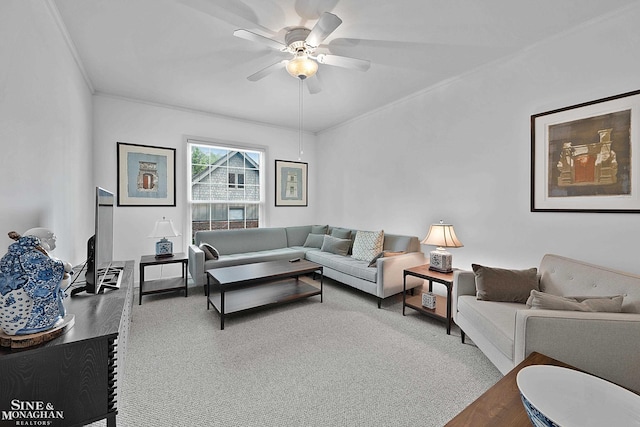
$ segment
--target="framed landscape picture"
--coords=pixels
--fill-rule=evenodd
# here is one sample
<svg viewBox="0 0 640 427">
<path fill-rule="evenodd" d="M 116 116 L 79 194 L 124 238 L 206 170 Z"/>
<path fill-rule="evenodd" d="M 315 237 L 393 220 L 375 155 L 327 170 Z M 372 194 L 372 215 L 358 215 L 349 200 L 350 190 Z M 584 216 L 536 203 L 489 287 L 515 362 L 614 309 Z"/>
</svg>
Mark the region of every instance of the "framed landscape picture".
<svg viewBox="0 0 640 427">
<path fill-rule="evenodd" d="M 640 155 L 640 90 L 538 114 L 531 116 L 531 212 L 595 212 L 640 213 Z"/>
<path fill-rule="evenodd" d="M 275 202 L 275 206 L 308 206 L 308 185 L 307 181 L 308 177 L 308 163 L 279 160 L 275 161 L 276 176 L 275 185 L 276 189 Z"/>
<path fill-rule="evenodd" d="M 118 183 L 117 200 L 117 206 L 176 206 L 175 163 L 176 149 L 117 142 L 117 179 Z"/>
</svg>

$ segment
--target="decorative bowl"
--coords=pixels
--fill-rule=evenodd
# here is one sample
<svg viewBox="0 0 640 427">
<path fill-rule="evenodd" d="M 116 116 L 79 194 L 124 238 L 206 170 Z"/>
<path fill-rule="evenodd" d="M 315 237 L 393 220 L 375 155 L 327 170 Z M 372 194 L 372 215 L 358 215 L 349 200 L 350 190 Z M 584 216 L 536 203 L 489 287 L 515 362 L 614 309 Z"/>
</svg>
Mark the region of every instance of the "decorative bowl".
<svg viewBox="0 0 640 427">
<path fill-rule="evenodd" d="M 582 372 L 571 369 L 547 365 L 534 365 L 523 368 L 518 374 L 516 380 L 525 409 L 533 425 L 537 427 L 554 427 L 627 426 L 640 426 L 640 396 L 612 383 Z"/>
</svg>

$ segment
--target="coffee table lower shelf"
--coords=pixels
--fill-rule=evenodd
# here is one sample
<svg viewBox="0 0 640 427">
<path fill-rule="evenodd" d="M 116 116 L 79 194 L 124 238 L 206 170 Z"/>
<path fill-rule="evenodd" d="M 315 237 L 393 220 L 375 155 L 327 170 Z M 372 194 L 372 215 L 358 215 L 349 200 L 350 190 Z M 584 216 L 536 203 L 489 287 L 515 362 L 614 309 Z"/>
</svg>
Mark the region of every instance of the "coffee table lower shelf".
<svg viewBox="0 0 640 427">
<path fill-rule="evenodd" d="M 244 288 L 231 290 L 224 292 L 217 292 L 212 289 L 208 297 L 207 310 L 210 306 L 214 307 L 221 317 L 221 329 L 224 329 L 224 319 L 225 315 L 231 314 L 254 309 L 261 307 L 265 307 L 283 304 L 318 295 L 322 296 L 322 290 L 305 282 L 295 278 L 291 278 L 274 282 L 265 283 Z"/>
</svg>

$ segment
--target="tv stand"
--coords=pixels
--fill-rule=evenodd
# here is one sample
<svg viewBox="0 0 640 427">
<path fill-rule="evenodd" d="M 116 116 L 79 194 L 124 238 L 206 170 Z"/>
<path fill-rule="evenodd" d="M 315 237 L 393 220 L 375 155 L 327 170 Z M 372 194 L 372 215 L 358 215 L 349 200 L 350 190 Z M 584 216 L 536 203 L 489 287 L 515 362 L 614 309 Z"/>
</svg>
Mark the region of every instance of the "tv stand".
<svg viewBox="0 0 640 427">
<path fill-rule="evenodd" d="M 0 376 L 2 383 L 0 390 L 0 411 L 12 411 L 11 406 L 16 399 L 26 405 L 49 405 L 54 411 L 46 411 L 47 419 L 13 419 L 11 425 L 35 425 L 27 423 L 19 424 L 15 421 L 45 422 L 50 426 L 81 426 L 106 418 L 108 427 L 116 427 L 118 385 L 121 385 L 125 367 L 126 349 L 133 299 L 133 279 L 134 261 L 126 261 L 124 265 L 120 288 L 100 295 L 92 294 L 82 294 L 63 300 L 67 313 L 75 314 L 75 325 L 61 336 L 41 345 L 19 350 L 0 348 Z"/>
</svg>

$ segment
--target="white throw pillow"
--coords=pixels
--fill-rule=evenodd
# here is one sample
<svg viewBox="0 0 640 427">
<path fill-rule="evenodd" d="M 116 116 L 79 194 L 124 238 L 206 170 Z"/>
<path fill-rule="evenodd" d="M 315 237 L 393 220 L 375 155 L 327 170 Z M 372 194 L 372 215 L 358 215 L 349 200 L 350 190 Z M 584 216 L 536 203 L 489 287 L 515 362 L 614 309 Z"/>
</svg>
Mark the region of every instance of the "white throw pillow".
<svg viewBox="0 0 640 427">
<path fill-rule="evenodd" d="M 357 231 L 352 250 L 352 258 L 363 261 L 370 262 L 383 250 L 384 236 L 383 230 L 378 231 Z"/>
</svg>

